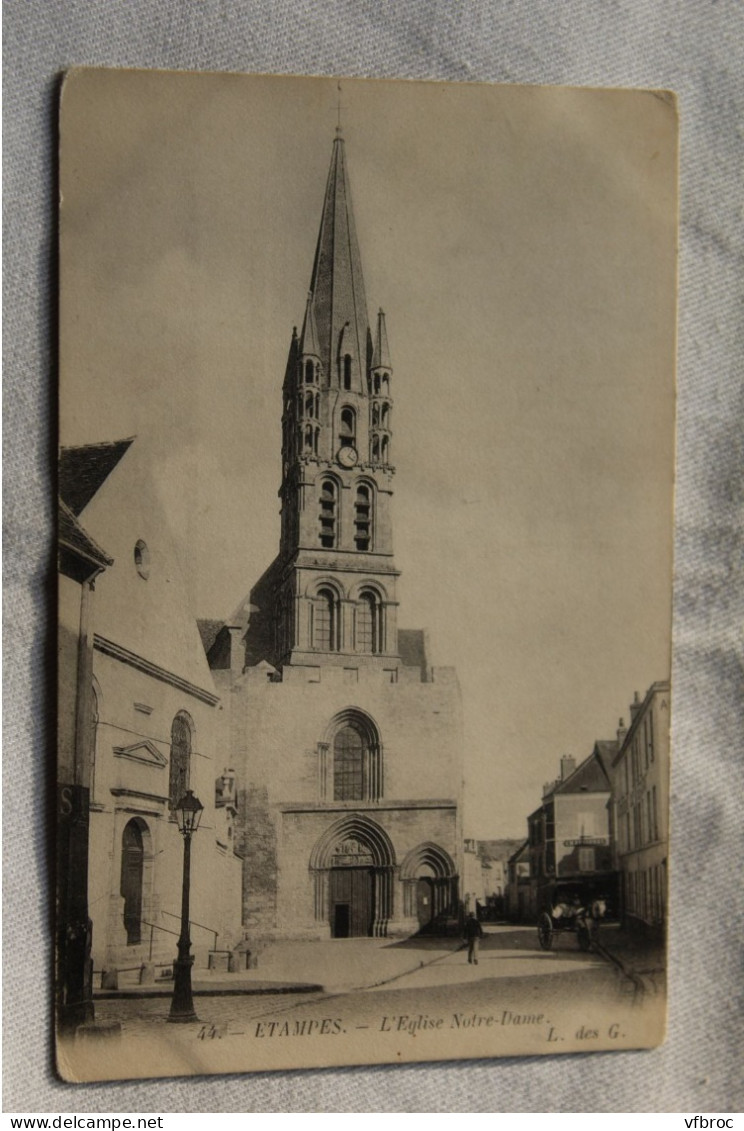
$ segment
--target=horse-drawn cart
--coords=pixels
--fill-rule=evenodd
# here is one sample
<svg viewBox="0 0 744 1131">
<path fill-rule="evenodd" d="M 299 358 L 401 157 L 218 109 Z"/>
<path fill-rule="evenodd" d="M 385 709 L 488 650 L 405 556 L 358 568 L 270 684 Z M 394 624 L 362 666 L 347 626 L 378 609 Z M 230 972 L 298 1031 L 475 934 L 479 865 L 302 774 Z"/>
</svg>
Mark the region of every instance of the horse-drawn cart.
<svg viewBox="0 0 744 1131">
<path fill-rule="evenodd" d="M 569 884 L 556 884 L 551 891 L 547 902 L 538 919 L 537 928 L 539 945 L 544 951 L 552 948 L 557 935 L 572 934 L 576 936 L 579 948 L 584 951 L 591 950 L 598 935 L 600 923 L 608 914 L 608 904 L 604 894 L 593 889 L 593 885 L 581 886 L 573 882 Z"/>
</svg>

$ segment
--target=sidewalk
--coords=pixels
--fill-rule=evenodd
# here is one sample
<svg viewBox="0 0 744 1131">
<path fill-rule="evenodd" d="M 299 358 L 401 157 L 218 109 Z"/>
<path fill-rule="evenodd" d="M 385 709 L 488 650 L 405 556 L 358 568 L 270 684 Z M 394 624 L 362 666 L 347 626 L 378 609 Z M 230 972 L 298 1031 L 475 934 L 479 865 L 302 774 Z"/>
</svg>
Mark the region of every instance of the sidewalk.
<svg viewBox="0 0 744 1131">
<path fill-rule="evenodd" d="M 259 953 L 257 968 L 231 974 L 201 969 L 192 971 L 193 995 L 235 995 L 327 992 L 339 993 L 386 983 L 449 955 L 461 946 L 460 939 L 426 938 L 396 941 L 390 939 L 357 938 L 311 941 L 278 941 L 268 945 Z M 142 985 L 136 984 L 134 974 L 129 983 L 116 990 L 94 989 L 94 1000 L 130 998 L 171 997 L 173 988 L 172 979 Z"/>
<path fill-rule="evenodd" d="M 648 938 L 639 933 L 616 926 L 608 926 L 601 929 L 597 948 L 635 982 L 638 989 L 654 993 L 663 988 L 666 968 L 666 948 L 664 942 Z"/>
</svg>

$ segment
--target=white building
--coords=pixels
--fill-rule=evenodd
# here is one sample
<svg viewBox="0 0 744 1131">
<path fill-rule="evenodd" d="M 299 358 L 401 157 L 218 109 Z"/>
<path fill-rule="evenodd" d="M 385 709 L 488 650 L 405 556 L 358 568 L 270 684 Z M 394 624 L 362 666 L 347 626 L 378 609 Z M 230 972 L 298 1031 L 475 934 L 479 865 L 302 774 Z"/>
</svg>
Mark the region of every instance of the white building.
<svg viewBox="0 0 744 1131">
<path fill-rule="evenodd" d="M 166 968 L 174 959 L 180 924 L 183 851 L 173 806 L 190 787 L 205 807 L 200 827 L 192 845 L 191 908 L 193 950 L 197 965 L 206 965 L 209 951 L 228 949 L 240 940 L 241 863 L 233 851 L 235 776 L 217 760 L 221 707 L 178 567 L 178 556 L 155 497 L 145 454 L 135 439 L 63 449 L 60 464 L 60 490 L 63 500 L 89 533 L 115 560 L 97 580 L 91 632 L 93 636 L 91 727 L 94 732 L 89 780 L 90 815 L 88 896 L 94 970 L 135 974 L 142 968 Z"/>
</svg>

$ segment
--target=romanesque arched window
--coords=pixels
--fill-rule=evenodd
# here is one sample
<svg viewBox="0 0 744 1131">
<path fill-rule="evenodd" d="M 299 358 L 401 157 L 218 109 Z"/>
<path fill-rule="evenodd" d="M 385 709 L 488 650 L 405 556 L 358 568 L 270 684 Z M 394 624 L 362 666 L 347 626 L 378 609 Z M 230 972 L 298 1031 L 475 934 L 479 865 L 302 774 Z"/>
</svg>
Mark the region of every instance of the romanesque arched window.
<svg viewBox="0 0 744 1131">
<path fill-rule="evenodd" d="M 345 801 L 378 800 L 382 792 L 381 747 L 376 728 L 368 717 L 354 710 L 350 710 L 337 717 L 330 744 L 333 772 L 333 800 Z"/>
<path fill-rule="evenodd" d="M 192 750 L 192 727 L 189 717 L 183 712 L 179 712 L 172 721 L 171 732 L 169 782 L 169 807 L 173 811 L 189 787 L 190 773 L 190 762 Z"/>
<path fill-rule="evenodd" d="M 382 604 L 377 593 L 371 590 L 363 590 L 360 596 L 356 611 L 356 642 L 357 650 L 365 653 L 378 654 L 382 649 L 383 628 L 382 617 Z"/>
<path fill-rule="evenodd" d="M 383 464 L 387 464 L 389 456 L 389 440 L 388 436 L 384 435 L 381 438 L 381 444 L 380 448 L 381 460 Z"/>
<path fill-rule="evenodd" d="M 314 382 L 314 366 L 312 361 L 308 359 L 305 364 L 305 382 L 309 384 Z"/>
<path fill-rule="evenodd" d="M 390 407 L 388 403 L 383 403 L 381 410 L 381 426 L 385 429 L 389 429 L 389 423 Z"/>
<path fill-rule="evenodd" d="M 380 407 L 378 402 L 373 402 L 372 409 L 372 424 L 373 428 L 379 427 L 380 421 Z"/>
<path fill-rule="evenodd" d="M 371 443 L 371 458 L 374 463 L 379 462 L 380 454 L 380 445 L 379 436 L 373 435 Z"/>
<path fill-rule="evenodd" d="M 364 796 L 364 742 L 358 729 L 352 725 L 347 725 L 338 731 L 334 739 L 333 748 L 334 782 L 334 800 L 362 800 Z"/>
<path fill-rule="evenodd" d="M 315 415 L 314 409 L 315 403 L 314 393 L 308 392 L 305 397 L 305 417 L 314 417 Z"/>
<path fill-rule="evenodd" d="M 354 505 L 355 543 L 356 549 L 362 551 L 371 551 L 372 545 L 373 502 L 372 489 L 368 484 L 362 483 L 357 486 Z"/>
<path fill-rule="evenodd" d="M 319 535 L 321 547 L 332 549 L 336 547 L 337 531 L 337 490 L 335 482 L 331 479 L 324 479 L 321 484 L 319 503 Z"/>
<path fill-rule="evenodd" d="M 319 651 L 330 652 L 338 650 L 339 623 L 339 609 L 337 596 L 331 588 L 324 587 L 319 590 L 314 601 L 312 633 L 314 648 Z"/>
</svg>

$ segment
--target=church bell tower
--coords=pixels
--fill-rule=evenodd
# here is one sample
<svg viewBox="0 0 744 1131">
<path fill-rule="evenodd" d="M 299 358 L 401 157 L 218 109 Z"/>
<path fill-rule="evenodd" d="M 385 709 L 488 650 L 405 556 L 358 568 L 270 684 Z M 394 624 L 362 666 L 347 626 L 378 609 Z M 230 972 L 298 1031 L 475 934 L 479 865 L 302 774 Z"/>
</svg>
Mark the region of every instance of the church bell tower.
<svg viewBox="0 0 744 1131">
<path fill-rule="evenodd" d="M 390 506 L 392 495 L 392 375 L 384 312 L 378 312 L 373 332 L 370 327 L 346 164 L 344 138 L 336 129 L 314 262 L 301 333 L 293 331 L 283 388 L 281 514 L 281 546 L 273 577 L 274 652 L 277 665 L 321 665 L 382 667 L 395 679 L 398 660 L 395 583 Z"/>
</svg>

